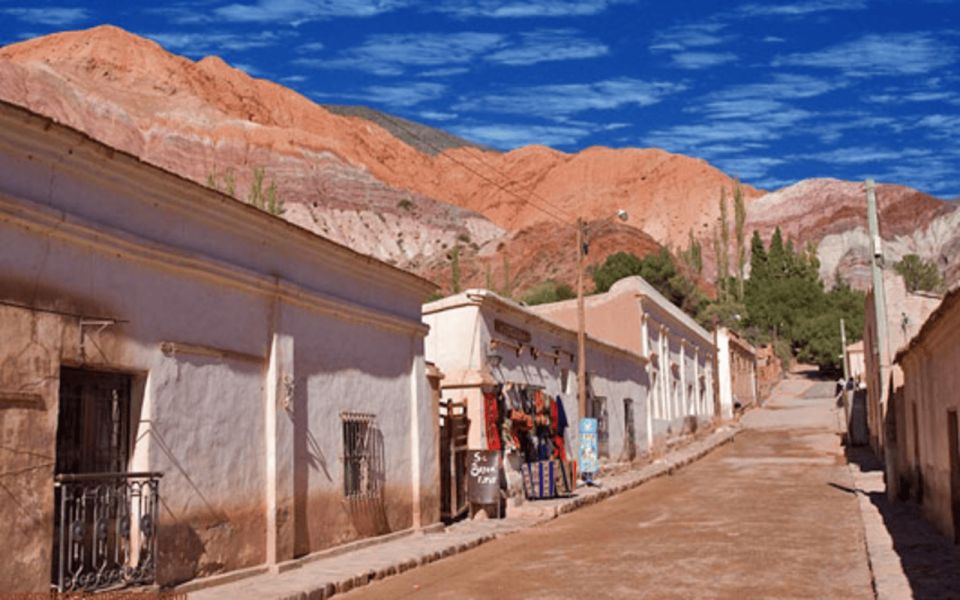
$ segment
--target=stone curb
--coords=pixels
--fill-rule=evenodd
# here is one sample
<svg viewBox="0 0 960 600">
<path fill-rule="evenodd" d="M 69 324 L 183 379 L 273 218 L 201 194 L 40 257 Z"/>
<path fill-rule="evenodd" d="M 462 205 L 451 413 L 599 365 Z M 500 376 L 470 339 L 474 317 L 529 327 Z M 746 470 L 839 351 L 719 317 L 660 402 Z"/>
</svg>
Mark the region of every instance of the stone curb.
<svg viewBox="0 0 960 600">
<path fill-rule="evenodd" d="M 854 464 L 848 463 L 848 467 L 855 486 L 861 520 L 864 548 L 870 573 L 873 595 L 879 600 L 896 600 L 913 597 L 909 581 L 903 571 L 899 556 L 894 549 L 892 541 L 881 516 L 869 497 L 869 492 L 882 490 L 870 490 L 871 482 L 869 476 L 865 474 Z"/>
<path fill-rule="evenodd" d="M 593 505 L 664 475 L 668 475 L 685 466 L 700 459 L 715 449 L 732 441 L 740 431 L 739 425 L 732 424 L 703 438 L 675 451 L 676 456 L 663 458 L 634 472 L 616 476 L 627 480 L 612 483 L 609 487 L 597 488 L 587 488 L 587 493 L 563 500 L 542 516 L 525 519 L 521 521 L 486 521 L 501 530 L 481 533 L 438 549 L 427 550 L 418 556 L 396 561 L 380 567 L 362 569 L 352 575 L 331 574 L 334 580 L 319 581 L 302 590 L 272 596 L 277 600 L 323 600 L 382 579 L 470 550 L 484 544 L 524 530 L 530 529 L 582 508 Z M 458 534 L 457 526 L 446 529 L 446 533 Z M 216 588 L 207 588 L 206 592 L 216 592 Z"/>
</svg>

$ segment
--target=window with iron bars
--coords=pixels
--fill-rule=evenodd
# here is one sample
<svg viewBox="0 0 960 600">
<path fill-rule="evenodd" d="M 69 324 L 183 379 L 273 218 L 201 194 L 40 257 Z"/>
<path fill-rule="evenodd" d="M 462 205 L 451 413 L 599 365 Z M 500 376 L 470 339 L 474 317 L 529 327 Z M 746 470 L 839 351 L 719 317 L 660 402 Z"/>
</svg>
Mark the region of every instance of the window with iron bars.
<svg viewBox="0 0 960 600">
<path fill-rule="evenodd" d="M 352 413 L 346 412 L 341 414 L 343 441 L 343 452 L 344 494 L 347 498 L 376 496 L 379 492 L 379 483 L 375 473 L 373 439 L 374 423 L 375 415 L 366 413 Z"/>
</svg>

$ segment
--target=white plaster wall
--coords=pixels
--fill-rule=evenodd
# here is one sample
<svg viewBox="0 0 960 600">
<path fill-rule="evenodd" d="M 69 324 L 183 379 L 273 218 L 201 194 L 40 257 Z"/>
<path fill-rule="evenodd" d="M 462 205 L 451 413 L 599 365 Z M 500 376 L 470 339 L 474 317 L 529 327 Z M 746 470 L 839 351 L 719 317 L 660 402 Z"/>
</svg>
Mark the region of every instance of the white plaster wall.
<svg viewBox="0 0 960 600">
<path fill-rule="evenodd" d="M 732 372 L 730 358 L 730 340 L 728 331 L 722 328 L 718 330 L 717 339 L 718 364 L 719 374 L 719 398 L 720 402 L 721 416 L 726 419 L 732 418 L 733 414 L 733 403 Z"/>
<path fill-rule="evenodd" d="M 125 321 L 92 336 L 85 359 L 76 354 L 79 324 L 70 325 L 71 354 L 63 358 L 95 368 L 129 371 L 143 387 L 143 406 L 131 463 L 137 468 L 164 471 L 161 552 L 161 581 L 168 583 L 265 561 L 266 448 L 265 407 L 268 354 L 277 331 L 292 336 L 294 385 L 292 438 L 280 438 L 278 482 L 292 487 L 281 500 L 301 491 L 326 498 L 323 509 L 331 520 L 320 523 L 318 514 L 302 511 L 307 538 L 294 540 L 298 554 L 361 535 L 354 522 L 346 522 L 341 500 L 333 496 L 342 489 L 340 410 L 375 412 L 384 437 L 388 489 L 387 517 L 391 528 L 410 526 L 413 512 L 412 465 L 419 462 L 420 483 L 436 481 L 435 448 L 411 449 L 412 407 L 429 407 L 429 393 L 410 378 L 421 376 L 423 347 L 419 331 L 420 301 L 426 285 L 377 263 L 350 254 L 249 209 L 147 167 L 115 163 L 113 155 L 87 140 L 52 161 L 44 152 L 6 145 L 3 131 L 0 140 L 0 299 Z M 161 342 L 203 345 L 227 352 L 227 357 L 161 353 Z M 288 300 L 279 301 L 265 281 L 288 287 Z M 192 210 L 185 210 L 176 194 L 197 194 Z M 300 505 L 280 515 L 290 529 Z M 415 418 L 426 432 L 433 407 Z M 277 239 L 276 227 L 290 233 Z"/>
</svg>

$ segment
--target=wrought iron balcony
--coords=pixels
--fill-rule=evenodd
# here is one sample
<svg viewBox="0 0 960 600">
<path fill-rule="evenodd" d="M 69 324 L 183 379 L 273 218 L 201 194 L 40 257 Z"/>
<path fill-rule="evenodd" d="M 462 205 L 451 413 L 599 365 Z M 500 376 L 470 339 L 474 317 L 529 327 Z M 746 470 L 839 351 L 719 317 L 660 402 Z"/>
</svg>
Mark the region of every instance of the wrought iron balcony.
<svg viewBox="0 0 960 600">
<path fill-rule="evenodd" d="M 60 592 L 91 591 L 135 585 L 155 584 L 157 567 L 157 524 L 159 501 L 159 483 L 162 473 L 152 472 L 62 474 L 55 477 L 55 493 L 57 505 L 53 578 L 53 587 Z"/>
</svg>

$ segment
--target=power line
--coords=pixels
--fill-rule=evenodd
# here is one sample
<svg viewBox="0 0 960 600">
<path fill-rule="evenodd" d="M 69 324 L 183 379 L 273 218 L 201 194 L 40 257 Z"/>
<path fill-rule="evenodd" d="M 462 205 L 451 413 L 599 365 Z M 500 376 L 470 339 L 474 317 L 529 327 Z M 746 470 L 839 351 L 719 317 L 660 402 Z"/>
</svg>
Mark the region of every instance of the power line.
<svg viewBox="0 0 960 600">
<path fill-rule="evenodd" d="M 561 223 L 567 223 L 565 221 L 549 210 L 536 204 L 529 198 L 524 197 L 494 180 L 481 173 L 472 167 L 448 154 L 444 153 L 442 149 L 421 137 L 392 116 L 385 113 L 383 113 L 386 118 L 409 135 L 433 150 L 438 154 L 443 156 L 506 193 L 510 194 L 540 211 L 549 217 Z M 509 178 L 506 174 L 502 173 L 484 161 L 479 161 L 484 163 L 487 167 L 509 180 Z M 567 212 L 551 204 L 541 199 L 547 207 L 559 212 Z M 510 180 L 510 182 L 519 185 L 516 181 Z"/>
</svg>

